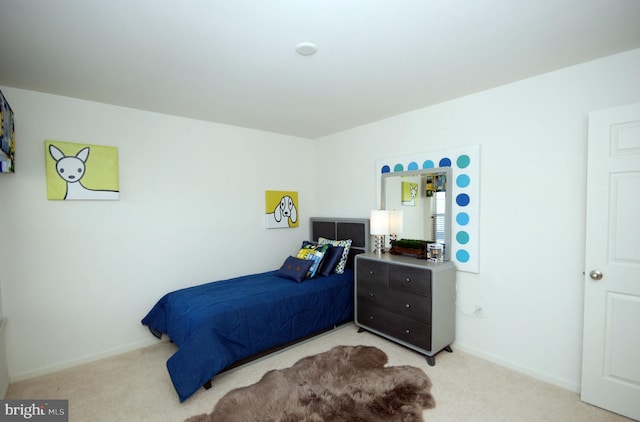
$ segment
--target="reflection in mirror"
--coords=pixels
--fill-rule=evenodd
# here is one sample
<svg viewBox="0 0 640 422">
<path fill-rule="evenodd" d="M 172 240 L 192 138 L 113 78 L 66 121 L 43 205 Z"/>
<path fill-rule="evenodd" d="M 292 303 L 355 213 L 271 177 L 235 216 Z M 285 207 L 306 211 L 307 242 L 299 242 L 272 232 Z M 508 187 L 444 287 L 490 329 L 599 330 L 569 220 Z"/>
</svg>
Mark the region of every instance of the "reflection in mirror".
<svg viewBox="0 0 640 422">
<path fill-rule="evenodd" d="M 403 217 L 402 232 L 398 234 L 400 239 L 407 239 L 424 240 L 445 245 L 444 252 L 444 261 L 450 260 L 451 228 L 452 193 L 447 189 L 452 180 L 452 172 L 450 167 L 438 168 L 389 173 L 382 174 L 381 193 L 381 208 L 388 210 L 401 210 Z"/>
</svg>

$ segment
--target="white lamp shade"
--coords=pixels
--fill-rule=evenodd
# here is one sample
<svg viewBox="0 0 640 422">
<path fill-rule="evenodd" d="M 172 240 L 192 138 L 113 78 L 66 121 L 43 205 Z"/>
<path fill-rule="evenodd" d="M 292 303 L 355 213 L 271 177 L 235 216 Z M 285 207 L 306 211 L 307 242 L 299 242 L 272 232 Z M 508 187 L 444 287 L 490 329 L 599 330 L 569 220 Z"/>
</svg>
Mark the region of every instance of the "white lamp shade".
<svg viewBox="0 0 640 422">
<path fill-rule="evenodd" d="M 403 229 L 403 212 L 400 210 L 390 210 L 389 213 L 389 234 L 397 234 L 402 233 Z"/>
<path fill-rule="evenodd" d="M 386 210 L 372 210 L 370 216 L 370 235 L 389 235 L 389 212 Z"/>
</svg>

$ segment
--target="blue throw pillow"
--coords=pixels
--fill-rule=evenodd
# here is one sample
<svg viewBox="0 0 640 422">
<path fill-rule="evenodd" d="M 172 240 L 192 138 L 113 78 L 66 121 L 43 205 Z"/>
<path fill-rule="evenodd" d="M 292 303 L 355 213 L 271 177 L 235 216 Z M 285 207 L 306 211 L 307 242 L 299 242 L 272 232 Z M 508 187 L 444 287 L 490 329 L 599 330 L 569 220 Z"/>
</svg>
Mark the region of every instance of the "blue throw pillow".
<svg viewBox="0 0 640 422">
<path fill-rule="evenodd" d="M 289 256 L 281 267 L 276 274 L 277 276 L 295 281 L 299 283 L 303 281 L 314 262 L 310 260 L 301 259 L 291 256 Z"/>
<path fill-rule="evenodd" d="M 335 268 L 335 272 L 339 274 L 344 273 L 348 259 L 349 253 L 352 243 L 352 239 L 340 240 L 333 240 L 322 237 L 319 237 L 318 242 L 320 244 L 328 244 L 344 248 L 343 252 L 342 257 L 338 263 Z"/>
<path fill-rule="evenodd" d="M 338 263 L 341 259 L 344 251 L 344 247 L 340 246 L 332 246 L 326 251 L 325 255 L 320 272 L 321 276 L 327 276 L 333 273 Z"/>
</svg>

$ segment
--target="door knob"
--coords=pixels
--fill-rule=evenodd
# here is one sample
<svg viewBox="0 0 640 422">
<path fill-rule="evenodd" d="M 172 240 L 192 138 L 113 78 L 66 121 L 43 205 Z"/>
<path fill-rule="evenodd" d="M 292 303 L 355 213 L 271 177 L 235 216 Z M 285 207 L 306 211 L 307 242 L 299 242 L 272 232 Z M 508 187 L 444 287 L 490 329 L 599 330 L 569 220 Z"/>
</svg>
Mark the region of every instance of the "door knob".
<svg viewBox="0 0 640 422">
<path fill-rule="evenodd" d="M 593 271 L 590 271 L 589 275 L 592 279 L 597 281 L 602 279 L 603 278 L 603 274 L 601 271 L 595 270 L 591 270 Z"/>
</svg>

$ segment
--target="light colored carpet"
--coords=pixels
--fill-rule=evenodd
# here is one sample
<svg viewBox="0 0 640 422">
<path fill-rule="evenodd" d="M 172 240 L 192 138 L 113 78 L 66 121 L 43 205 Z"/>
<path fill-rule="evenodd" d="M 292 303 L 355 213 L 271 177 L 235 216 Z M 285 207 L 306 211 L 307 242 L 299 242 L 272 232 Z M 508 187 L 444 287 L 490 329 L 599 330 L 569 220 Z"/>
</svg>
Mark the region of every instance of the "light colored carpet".
<svg viewBox="0 0 640 422">
<path fill-rule="evenodd" d="M 165 365 L 166 361 L 176 350 L 176 346 L 167 342 L 48 375 L 11 384 L 6 399 L 69 399 L 69 420 L 73 422 L 154 421 L 182 421 L 190 416 L 202 413 L 210 413 L 216 401 L 231 389 L 256 383 L 267 370 L 289 367 L 302 357 L 326 351 L 336 345 L 368 345 L 377 347 L 387 353 L 390 365 L 411 365 L 421 367 L 433 381 L 432 393 L 436 401 L 436 408 L 424 411 L 425 420 L 438 421 L 520 421 L 582 421 L 630 421 L 628 419 L 582 402 L 577 394 L 526 376 L 454 349 L 453 353 L 443 352 L 437 355 L 435 367 L 429 367 L 422 355 L 367 332 L 359 333 L 353 324 L 348 324 L 305 342 L 227 372 L 216 377 L 210 390 L 202 389 L 181 405 L 171 384 Z"/>
</svg>

